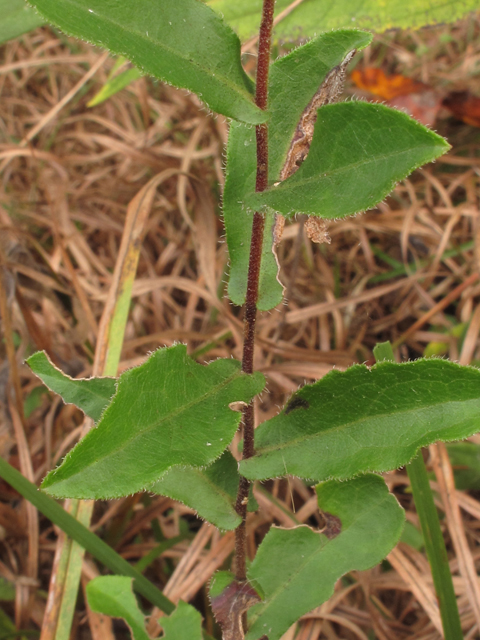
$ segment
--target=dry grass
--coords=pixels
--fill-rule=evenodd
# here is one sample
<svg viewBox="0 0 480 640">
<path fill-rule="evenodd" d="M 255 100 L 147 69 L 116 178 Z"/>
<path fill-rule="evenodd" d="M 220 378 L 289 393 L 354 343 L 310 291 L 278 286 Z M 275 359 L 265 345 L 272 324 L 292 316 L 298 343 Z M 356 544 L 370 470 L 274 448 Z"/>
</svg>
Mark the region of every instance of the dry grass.
<svg viewBox="0 0 480 640">
<path fill-rule="evenodd" d="M 170 167 L 192 175 L 171 177 L 158 189 L 143 245 L 120 368 L 139 364 L 153 348 L 181 341 L 204 362 L 218 357 L 241 357 L 241 312 L 224 298 L 227 257 L 219 208 L 226 123 L 207 115 L 192 96 L 143 78 L 103 104 L 88 110 L 86 103 L 105 81 L 113 62 L 97 50 L 44 28 L 3 46 L 0 70 L 0 243 L 4 287 L 15 339 L 18 376 L 10 365 L 5 345 L 0 345 L 1 454 L 37 483 L 77 440 L 83 419 L 78 411 L 48 394 L 36 397 L 38 382 L 21 363 L 30 352 L 43 347 L 67 373 L 89 375 L 98 324 L 116 260 L 127 205 L 152 176 Z M 258 423 L 271 416 L 298 385 L 322 377 L 329 370 L 372 359 L 372 347 L 381 340 L 397 341 L 399 359 L 418 358 L 432 341 L 444 343 L 444 354 L 465 364 L 479 361 L 479 204 L 480 130 L 441 116 L 435 128 L 451 142 L 453 150 L 436 164 L 416 172 L 373 212 L 330 224 L 331 245 L 314 246 L 303 235 L 299 221 L 287 227 L 279 250 L 283 279 L 288 285 L 288 305 L 260 316 L 255 367 L 266 374 L 269 390 L 255 408 Z M 439 639 L 439 617 L 425 555 L 402 543 L 390 558 L 392 570 L 373 569 L 338 583 L 334 597 L 296 625 L 284 638 L 301 640 L 328 639 Z M 189 509 L 166 498 L 138 495 L 96 505 L 93 529 L 133 563 L 157 545 L 158 536 L 185 537 L 148 567 L 147 574 L 173 600 L 192 599 L 203 612 L 209 632 L 215 632 L 204 585 L 232 554 L 233 539 L 198 521 Z M 381 36 L 358 63 L 399 71 L 442 92 L 466 89 L 480 96 L 480 21 L 473 19 L 461 24 L 409 34 Z M 57 533 L 45 518 L 26 529 L 28 505 L 3 482 L 0 486 L 0 575 L 17 582 L 17 600 L 4 608 L 20 627 L 41 628 Z M 475 564 L 479 559 L 480 504 L 475 496 L 457 492 L 451 486 L 450 468 L 442 447 L 432 455 L 439 481 L 439 507 L 449 515 L 444 528 L 466 638 L 477 637 L 480 620 Z M 250 555 L 272 521 L 290 527 L 293 498 L 297 520 L 317 525 L 316 504 L 310 489 L 297 479 L 266 485 L 283 509 L 258 492 L 262 512 L 249 516 Z M 418 524 L 405 474 L 398 472 L 386 476 L 412 522 Z M 78 603 L 74 637 L 91 638 L 84 604 Z M 12 402 L 14 387 L 33 410 L 22 417 L 22 404 Z M 93 565 L 85 563 L 84 578 L 95 574 Z"/>
</svg>

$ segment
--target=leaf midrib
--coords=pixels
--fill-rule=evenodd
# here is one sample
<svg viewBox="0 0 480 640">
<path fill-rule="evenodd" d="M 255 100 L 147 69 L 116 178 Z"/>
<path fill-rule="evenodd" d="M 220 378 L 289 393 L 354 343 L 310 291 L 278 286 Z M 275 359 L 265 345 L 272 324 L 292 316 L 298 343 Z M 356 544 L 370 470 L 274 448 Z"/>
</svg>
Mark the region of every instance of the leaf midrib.
<svg viewBox="0 0 480 640">
<path fill-rule="evenodd" d="M 408 408 L 397 412 L 383 413 L 372 415 L 359 419 L 334 426 L 329 429 L 306 436 L 302 436 L 277 445 L 257 449 L 257 456 L 269 453 L 273 451 L 282 450 L 292 446 L 320 438 L 324 434 L 330 434 L 347 429 L 354 426 L 358 426 L 371 419 L 382 419 L 399 416 L 407 416 L 418 411 L 451 404 L 462 404 L 480 402 L 480 397 L 464 400 L 450 400 L 443 402 L 438 402 L 426 405 L 419 408 Z"/>
<path fill-rule="evenodd" d="M 118 30 L 128 34 L 132 34 L 153 45 L 159 49 L 164 50 L 178 57 L 185 62 L 194 66 L 215 83 L 216 79 L 219 77 L 223 84 L 241 96 L 248 97 L 251 103 L 251 107 L 256 108 L 252 100 L 252 94 L 224 76 L 222 72 L 219 73 L 215 72 L 215 76 L 212 76 L 212 72 L 207 68 L 200 65 L 197 60 L 193 60 L 181 52 L 166 45 L 157 40 L 153 40 L 144 34 L 134 29 L 128 30 L 121 24 L 109 17 L 95 11 L 94 15 L 100 20 L 104 20 L 108 24 L 112 25 Z M 78 9 L 90 15 L 84 5 L 80 5 L 72 0 L 64 0 Z M 128 53 L 124 53 L 125 57 L 129 57 Z"/>
<path fill-rule="evenodd" d="M 109 458 L 111 455 L 120 453 L 151 431 L 157 429 L 162 423 L 170 421 L 203 401 L 209 397 L 215 395 L 238 377 L 244 375 L 242 371 L 238 369 L 230 376 L 215 386 L 210 386 L 209 390 L 201 396 L 197 396 L 195 399 L 188 403 L 183 405 L 178 409 L 173 411 L 166 416 L 159 419 L 157 422 L 153 423 L 140 432 L 136 433 L 134 437 L 123 442 L 116 448 L 112 448 L 104 455 L 100 457 L 96 457 L 91 463 L 83 467 L 76 473 L 64 477 L 60 477 L 57 482 L 69 481 L 74 477 L 85 472 L 85 470 L 94 466 L 104 460 Z M 178 465 L 174 463 L 167 467 L 167 469 Z M 63 468 L 59 467 L 57 473 Z M 101 422 L 96 428 L 97 430 L 100 426 Z M 56 479 L 54 474 L 52 480 Z M 102 418 L 105 419 L 105 412 Z M 107 411 L 111 405 L 104 411 Z M 52 482 L 51 486 L 56 483 Z"/>
<path fill-rule="evenodd" d="M 99 392 L 94 392 L 96 391 L 91 388 L 95 389 L 95 384 L 89 384 L 91 380 L 95 380 L 95 378 L 87 379 L 79 380 L 81 379 L 68 379 L 66 383 L 63 377 L 62 380 L 63 383 L 73 387 L 77 392 L 80 387 L 83 393 L 87 393 L 95 399 L 99 399 L 104 401 L 104 406 L 102 407 L 102 411 L 107 407 L 109 403 L 112 399 L 115 394 L 115 390 L 112 396 L 108 398 L 104 395 Z M 55 390 L 49 387 L 52 392 L 57 393 Z M 75 404 L 71 401 L 66 403 L 69 404 Z M 78 381 L 79 385 L 76 384 Z M 59 393 L 58 395 L 63 395 Z"/>
<path fill-rule="evenodd" d="M 387 154 L 377 155 L 371 160 L 363 160 L 325 172 L 319 169 L 319 174 L 303 178 L 297 178 L 295 183 L 286 184 L 286 181 L 277 187 L 271 187 L 261 194 L 255 193 L 254 195 L 260 199 L 267 198 L 269 194 L 280 193 L 286 193 L 313 182 L 319 183 L 327 178 L 349 172 L 360 167 L 408 154 L 414 150 L 425 149 L 443 149 L 443 145 L 419 145 L 406 150 L 400 151 Z"/>
</svg>

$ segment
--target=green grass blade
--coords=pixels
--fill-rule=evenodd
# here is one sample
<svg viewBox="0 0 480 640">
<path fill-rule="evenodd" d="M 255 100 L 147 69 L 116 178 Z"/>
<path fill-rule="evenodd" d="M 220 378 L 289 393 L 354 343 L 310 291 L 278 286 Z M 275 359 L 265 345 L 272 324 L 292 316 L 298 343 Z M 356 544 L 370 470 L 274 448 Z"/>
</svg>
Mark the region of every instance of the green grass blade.
<svg viewBox="0 0 480 640">
<path fill-rule="evenodd" d="M 445 545 L 423 457 L 421 451 L 406 467 L 411 484 L 415 505 L 420 522 L 439 604 L 442 623 L 446 640 L 456 640 L 462 637 L 462 632 L 457 602 L 456 598 Z M 374 349 L 374 355 L 377 361 L 396 361 L 390 341 L 376 345 Z"/>
<path fill-rule="evenodd" d="M 444 540 L 440 527 L 439 521 L 422 454 L 420 453 L 406 467 L 411 484 L 415 505 L 423 533 L 427 555 L 430 564 L 436 592 L 439 603 L 441 618 L 445 636 L 445 640 L 456 640 L 463 637 L 458 608 Z"/>
<path fill-rule="evenodd" d="M 182 534 L 168 539 L 159 544 L 137 562 L 135 566 L 136 571 L 143 573 L 150 564 L 166 551 L 184 540 L 193 537 L 189 534 Z"/>
<path fill-rule="evenodd" d="M 109 78 L 100 90 L 86 105 L 91 108 L 100 104 L 114 95 L 126 87 L 135 80 L 141 77 L 142 75 L 141 71 L 135 67 L 126 70 L 112 78 Z"/>
<path fill-rule="evenodd" d="M 66 534 L 80 545 L 114 573 L 134 578 L 134 589 L 165 613 L 169 614 L 175 609 L 175 605 L 156 587 L 110 547 L 97 536 L 82 525 L 51 498 L 41 492 L 18 471 L 0 457 L 0 477 L 8 483 L 26 499 L 30 502 L 45 516 L 62 529 Z"/>
</svg>

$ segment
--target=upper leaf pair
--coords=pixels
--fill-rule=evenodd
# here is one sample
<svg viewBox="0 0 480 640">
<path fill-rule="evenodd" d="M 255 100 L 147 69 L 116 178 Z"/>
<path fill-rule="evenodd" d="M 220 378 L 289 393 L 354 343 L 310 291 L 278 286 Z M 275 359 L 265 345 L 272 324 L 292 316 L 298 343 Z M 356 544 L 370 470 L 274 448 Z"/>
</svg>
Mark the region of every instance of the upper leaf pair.
<svg viewBox="0 0 480 640">
<path fill-rule="evenodd" d="M 341 84 L 337 81 L 333 95 L 327 90 L 336 68 L 339 76 L 343 74 L 342 62 L 352 51 L 364 48 L 371 40 L 370 34 L 356 30 L 344 30 L 323 34 L 275 62 L 271 67 L 269 87 L 269 190 L 255 194 L 255 134 L 253 129 L 234 123 L 231 127 L 228 144 L 224 208 L 224 217 L 231 264 L 230 271 L 229 296 L 235 304 L 244 304 L 246 290 L 252 214 L 254 210 L 265 210 L 266 222 L 257 307 L 266 311 L 281 302 L 283 290 L 277 279 L 277 262 L 271 250 L 273 211 L 288 216 L 302 213 L 331 219 L 357 213 L 372 207 L 386 196 L 398 181 L 404 178 L 415 168 L 434 159 L 450 148 L 442 138 L 405 114 L 381 105 L 353 102 L 320 107 L 317 114 L 315 96 L 327 102 L 334 100 Z M 290 161 L 291 146 L 303 133 L 301 126 L 307 115 L 312 126 L 316 117 L 315 133 L 303 150 L 302 157 L 306 158 L 295 173 L 283 171 Z"/>
<path fill-rule="evenodd" d="M 272 184 L 278 180 L 287 155 L 290 143 L 302 114 L 331 69 L 339 65 L 350 51 L 362 49 L 370 43 L 372 35 L 355 29 L 323 34 L 271 64 L 269 79 L 269 180 Z M 234 303 L 240 305 L 245 301 L 252 219 L 247 210 L 246 196 L 255 191 L 256 157 L 255 130 L 232 122 L 229 135 L 227 152 L 226 180 L 223 200 L 224 220 L 230 259 L 229 296 Z M 272 237 L 271 228 L 274 221 L 273 214 L 268 213 L 266 222 L 257 307 L 266 311 L 281 302 L 284 288 L 277 280 L 278 265 L 272 250 Z"/>
</svg>

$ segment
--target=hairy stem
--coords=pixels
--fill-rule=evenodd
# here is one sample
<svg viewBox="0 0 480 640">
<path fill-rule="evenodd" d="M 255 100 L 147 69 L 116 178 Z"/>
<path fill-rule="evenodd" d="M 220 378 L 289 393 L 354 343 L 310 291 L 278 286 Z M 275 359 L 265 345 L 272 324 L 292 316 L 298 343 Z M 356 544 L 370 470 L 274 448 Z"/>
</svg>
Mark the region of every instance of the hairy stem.
<svg viewBox="0 0 480 640">
<path fill-rule="evenodd" d="M 252 225 L 252 236 L 250 250 L 244 325 L 244 337 L 242 369 L 245 373 L 252 374 L 253 370 L 256 318 L 259 280 L 264 229 L 264 217 L 259 212 L 255 212 Z M 268 102 L 268 79 L 270 59 L 271 37 L 275 0 L 263 0 L 262 18 L 259 33 L 258 58 L 256 80 L 256 95 L 255 100 L 258 107 L 265 110 Z M 235 532 L 236 580 L 246 581 L 246 516 L 250 482 L 241 476 L 236 503 L 236 510 L 243 520 Z M 268 185 L 268 124 L 263 124 L 256 127 L 257 170 L 256 175 L 256 191 L 264 191 Z M 243 410 L 244 449 L 243 458 L 248 458 L 254 455 L 254 416 L 253 401 Z"/>
</svg>

